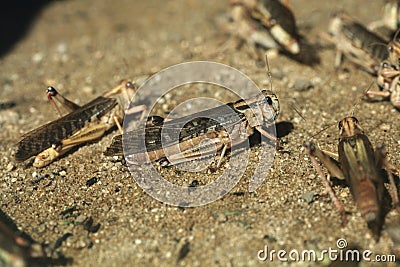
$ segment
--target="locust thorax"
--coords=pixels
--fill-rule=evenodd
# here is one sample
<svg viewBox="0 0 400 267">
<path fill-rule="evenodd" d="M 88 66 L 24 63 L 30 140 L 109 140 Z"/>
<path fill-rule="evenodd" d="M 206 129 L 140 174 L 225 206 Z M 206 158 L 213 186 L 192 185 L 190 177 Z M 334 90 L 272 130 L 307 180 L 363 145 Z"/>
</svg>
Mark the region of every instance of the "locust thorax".
<svg viewBox="0 0 400 267">
<path fill-rule="evenodd" d="M 359 125 L 358 119 L 352 116 L 348 116 L 350 117 L 346 117 L 339 122 L 338 126 L 340 133 L 340 138 L 350 137 L 354 136 L 358 134 L 363 134 L 363 130 L 362 129 Z"/>
<path fill-rule="evenodd" d="M 260 106 L 262 111 L 263 117 L 263 121 L 266 122 L 273 122 L 279 114 L 280 112 L 280 107 L 279 100 L 275 93 L 269 90 L 263 90 L 262 92 L 262 96 L 263 96 L 260 100 Z"/>
<path fill-rule="evenodd" d="M 272 91 L 268 90 L 264 90 L 259 94 L 251 99 L 245 100 L 248 104 L 245 109 L 243 106 L 238 109 L 239 111 L 241 110 L 245 115 L 248 122 L 251 127 L 256 127 L 258 126 L 272 124 L 278 115 L 280 111 L 279 101 L 276 95 Z"/>
</svg>

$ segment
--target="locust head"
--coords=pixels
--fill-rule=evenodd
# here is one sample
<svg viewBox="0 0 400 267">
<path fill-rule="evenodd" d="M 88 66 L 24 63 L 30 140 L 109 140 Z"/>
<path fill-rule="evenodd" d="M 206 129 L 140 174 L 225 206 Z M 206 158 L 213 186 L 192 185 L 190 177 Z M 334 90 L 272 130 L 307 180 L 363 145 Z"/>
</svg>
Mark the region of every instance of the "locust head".
<svg viewBox="0 0 400 267">
<path fill-rule="evenodd" d="M 56 147 L 51 147 L 47 149 L 38 154 L 35 158 L 33 164 L 34 167 L 40 168 L 46 166 L 52 162 L 59 156 L 59 152 L 54 148 Z"/>
<path fill-rule="evenodd" d="M 280 107 L 278 98 L 275 93 L 269 90 L 263 90 L 261 96 L 259 103 L 263 118 L 264 123 L 265 122 L 273 122 L 279 114 L 280 112 Z"/>
<path fill-rule="evenodd" d="M 350 117 L 346 117 L 343 119 L 338 123 L 338 127 L 340 132 L 340 138 L 350 137 L 354 136 L 358 134 L 362 134 L 363 132 L 362 128 L 359 125 L 358 119 L 353 116 L 348 116 Z"/>
<path fill-rule="evenodd" d="M 278 115 L 280 111 L 279 101 L 276 95 L 271 91 L 267 90 L 263 90 L 260 94 L 250 99 L 246 100 L 246 105 L 241 104 L 241 105 L 236 107 L 237 110 L 244 113 L 249 124 L 253 127 L 264 125 L 268 125 L 274 122 L 275 119 Z"/>
</svg>

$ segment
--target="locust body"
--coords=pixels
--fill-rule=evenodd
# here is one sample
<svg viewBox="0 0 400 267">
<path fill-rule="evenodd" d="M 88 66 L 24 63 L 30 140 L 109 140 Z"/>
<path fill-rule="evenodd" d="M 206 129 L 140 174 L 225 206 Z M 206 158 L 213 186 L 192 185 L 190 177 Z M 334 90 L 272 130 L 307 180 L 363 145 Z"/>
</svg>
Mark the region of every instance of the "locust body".
<svg viewBox="0 0 400 267">
<path fill-rule="evenodd" d="M 329 35 L 325 37 L 336 45 L 337 51 L 335 62 L 335 66 L 336 68 L 340 66 L 343 56 L 369 73 L 376 76 L 380 65 L 383 60 L 387 59 L 388 55 L 387 49 L 383 46 L 378 44 L 386 44 L 387 41 L 370 31 L 361 24 L 344 12 L 337 12 L 330 21 L 329 31 Z"/>
<path fill-rule="evenodd" d="M 393 167 L 387 162 L 385 152 L 383 147 L 379 147 L 374 151 L 368 138 L 364 133 L 355 117 L 347 117 L 339 122 L 339 128 L 340 134 L 338 148 L 338 153 L 339 161 L 334 160 L 328 154 L 317 148 L 314 144 L 309 142 L 305 144 L 307 152 L 311 157 L 312 162 L 318 171 L 321 177 L 325 176 L 314 158 L 318 158 L 320 162 L 324 164 L 330 174 L 339 179 L 344 179 L 349 186 L 353 198 L 368 226 L 374 235 L 376 239 L 379 239 L 384 217 L 383 211 L 384 179 L 381 174 L 381 168 L 386 168 L 389 177 L 393 178 L 391 174 Z M 342 215 L 342 221 L 344 225 L 347 222 L 344 209 L 340 201 L 336 196 L 329 183 L 325 177 L 324 181 L 333 201 L 338 208 Z M 392 199 L 394 205 L 398 205 L 398 201 L 397 190 L 393 190 Z M 391 186 L 396 189 L 393 179 L 390 179 Z"/>
<path fill-rule="evenodd" d="M 59 157 L 67 152 L 74 147 L 81 144 L 99 139 L 106 132 L 116 125 L 121 124 L 124 114 L 123 106 L 119 105 L 117 99 L 111 97 L 117 94 L 131 90 L 132 83 L 123 80 L 120 85 L 109 92 L 93 100 L 81 107 L 59 95 L 54 88 L 49 88 L 47 92 L 49 99 L 57 99 L 70 113 L 54 121 L 48 123 L 23 135 L 21 140 L 18 142 L 15 157 L 16 161 L 24 161 L 35 155 L 34 167 L 43 167 L 49 164 Z"/>
<path fill-rule="evenodd" d="M 298 39 L 298 35 L 294 16 L 290 9 L 278 0 L 230 0 L 232 24 L 231 32 L 246 41 L 252 46 L 259 45 L 265 48 L 278 48 L 293 54 L 298 54 L 300 51 L 300 47 Z"/>
<path fill-rule="evenodd" d="M 120 155 L 124 154 L 128 163 L 133 164 L 142 164 L 148 162 L 160 162 L 162 166 L 167 166 L 173 164 L 177 164 L 206 157 L 216 150 L 221 152 L 221 159 L 226 150 L 241 143 L 247 139 L 256 129 L 264 135 L 272 140 L 276 141 L 274 134 L 269 133 L 261 127 L 273 125 L 274 121 L 280 110 L 278 98 L 272 91 L 264 90 L 258 95 L 246 100 L 241 100 L 180 118 L 165 122 L 161 117 L 150 117 L 150 121 L 157 121 L 149 123 L 144 131 L 131 131 L 115 137 L 111 145 L 104 154 L 107 155 Z M 140 144 L 143 139 L 145 140 L 145 147 L 141 147 Z M 179 138 L 174 139 L 173 134 L 178 134 Z M 226 112 L 227 108 L 231 109 L 235 112 Z M 163 137 L 160 136 L 163 130 Z M 215 114 L 219 115 L 215 119 Z"/>
</svg>

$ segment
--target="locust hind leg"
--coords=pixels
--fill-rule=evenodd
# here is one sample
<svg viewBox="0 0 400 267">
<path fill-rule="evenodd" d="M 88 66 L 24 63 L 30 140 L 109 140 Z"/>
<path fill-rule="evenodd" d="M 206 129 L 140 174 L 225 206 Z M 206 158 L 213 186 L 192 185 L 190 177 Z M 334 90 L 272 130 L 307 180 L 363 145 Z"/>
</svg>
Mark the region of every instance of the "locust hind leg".
<svg viewBox="0 0 400 267">
<path fill-rule="evenodd" d="M 337 162 L 321 150 L 315 147 L 315 145 L 311 142 L 305 142 L 306 153 L 310 156 L 311 161 L 318 173 L 321 177 L 323 181 L 324 185 L 334 204 L 337 208 L 342 218 L 342 227 L 347 224 L 347 219 L 344 208 L 341 202 L 336 195 L 329 180 L 329 176 L 325 175 L 320 165 L 315 158 L 318 158 L 321 163 L 324 164 L 330 174 L 335 177 L 340 179 L 344 179 L 343 171 L 337 166 Z"/>
<path fill-rule="evenodd" d="M 93 126 L 84 128 L 73 135 L 69 138 L 62 140 L 60 145 L 57 146 L 55 145 L 43 151 L 36 156 L 33 165 L 35 167 L 40 168 L 48 165 L 54 161 L 58 158 L 66 153 L 74 147 L 81 144 L 99 139 L 104 133 L 107 129 L 107 125 L 98 124 Z"/>
</svg>

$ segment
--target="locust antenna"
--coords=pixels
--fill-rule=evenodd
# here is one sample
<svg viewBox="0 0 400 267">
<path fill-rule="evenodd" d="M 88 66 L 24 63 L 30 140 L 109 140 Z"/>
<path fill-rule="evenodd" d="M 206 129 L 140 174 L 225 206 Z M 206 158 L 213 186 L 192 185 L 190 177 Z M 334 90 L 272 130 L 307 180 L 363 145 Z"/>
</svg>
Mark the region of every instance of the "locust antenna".
<svg viewBox="0 0 400 267">
<path fill-rule="evenodd" d="M 329 125 L 324 128 L 313 135 L 310 137 L 313 138 L 318 135 L 325 131 L 337 123 L 333 123 Z"/>
<path fill-rule="evenodd" d="M 398 29 L 393 37 L 392 42 L 396 40 L 400 32 L 400 29 Z"/>
<path fill-rule="evenodd" d="M 386 46 L 386 47 L 391 44 L 395 41 L 396 41 L 397 38 L 400 32 L 400 28 L 397 30 L 396 30 L 395 34 L 394 34 L 392 39 L 389 41 L 389 45 L 388 43 L 374 42 L 369 44 L 369 46 L 379 45 Z"/>
<path fill-rule="evenodd" d="M 353 117 L 356 111 L 356 109 L 359 105 L 361 101 L 361 97 L 360 96 L 357 100 L 357 101 L 354 105 L 351 111 L 350 116 L 352 116 Z M 364 96 L 371 88 L 374 83 L 375 82 L 371 82 L 369 86 L 367 88 L 363 93 Z"/>
<path fill-rule="evenodd" d="M 388 44 L 386 43 L 376 42 L 372 42 L 374 43 L 370 43 L 368 46 L 372 47 L 373 46 L 383 46 L 387 47 Z"/>
<path fill-rule="evenodd" d="M 293 103 L 290 104 L 290 105 L 293 110 L 300 116 L 302 120 L 306 121 L 305 117 L 303 115 L 299 110 L 295 104 Z"/>
<path fill-rule="evenodd" d="M 268 56 L 267 51 L 265 54 L 266 68 L 270 83 L 270 89 L 273 93 L 272 78 L 272 74 L 270 70 L 268 58 Z"/>
</svg>

